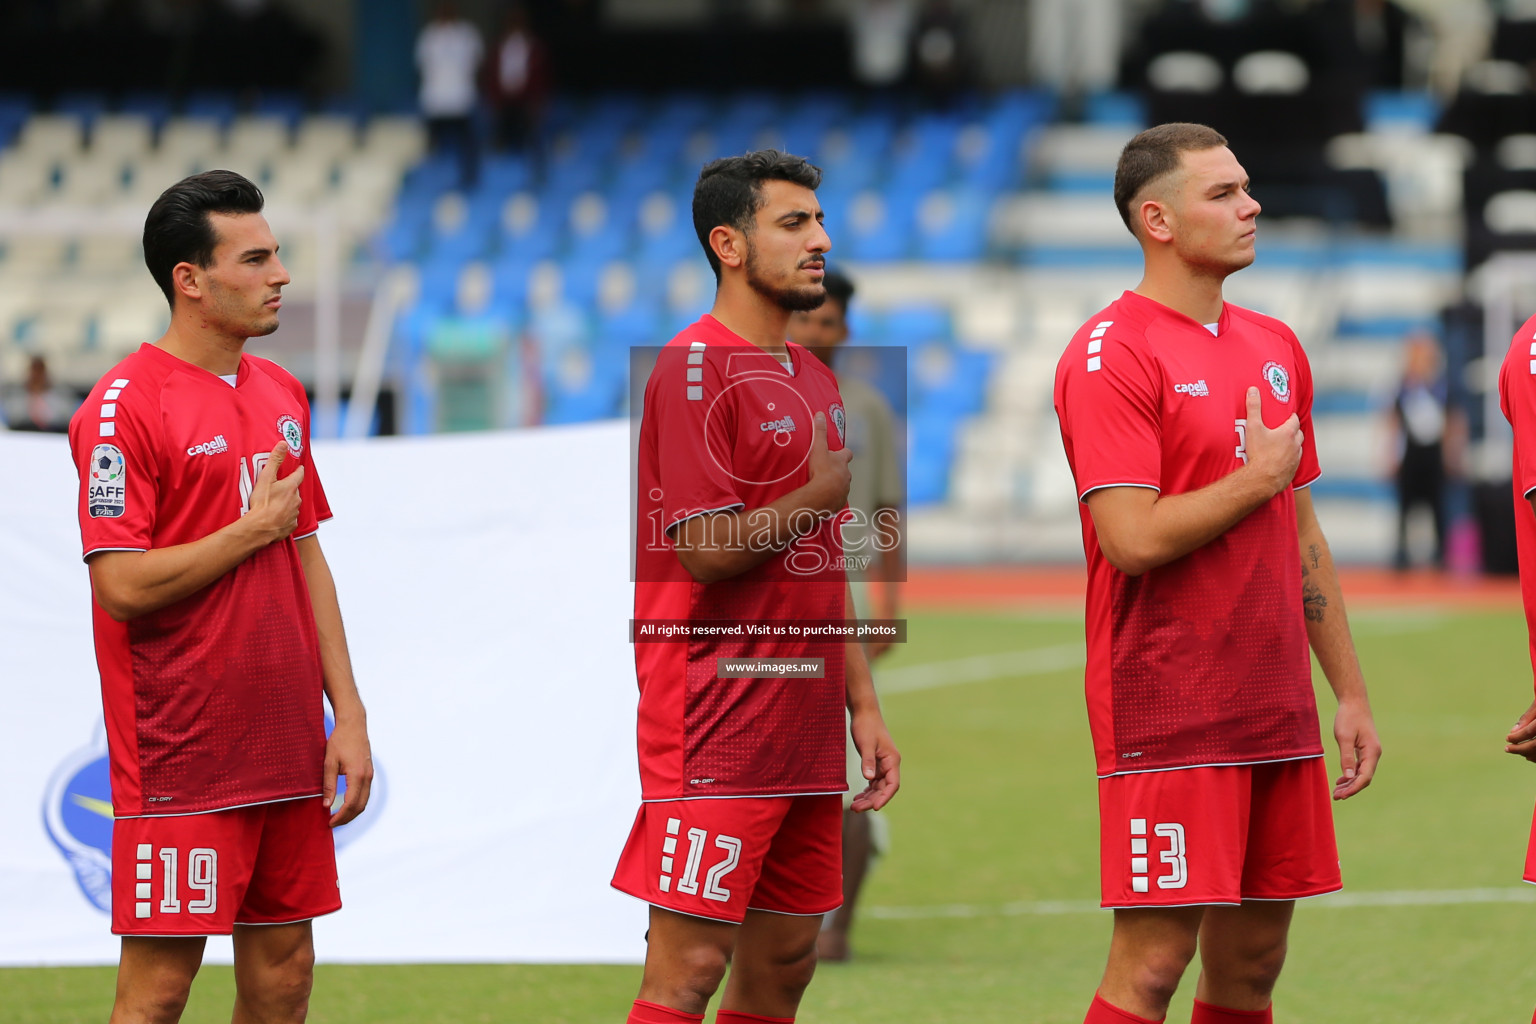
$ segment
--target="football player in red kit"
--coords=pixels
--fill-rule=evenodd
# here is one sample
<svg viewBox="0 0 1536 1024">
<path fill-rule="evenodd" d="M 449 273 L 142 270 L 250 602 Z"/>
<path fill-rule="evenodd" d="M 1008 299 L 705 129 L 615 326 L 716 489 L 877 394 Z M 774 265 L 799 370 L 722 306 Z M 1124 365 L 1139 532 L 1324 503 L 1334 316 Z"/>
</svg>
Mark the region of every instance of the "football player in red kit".
<svg viewBox="0 0 1536 1024">
<path fill-rule="evenodd" d="M 1114 201 L 1145 254 L 1142 283 L 1093 316 L 1074 336 L 1057 366 L 1054 402 L 1077 489 L 1088 572 L 1086 693 L 1100 781 L 1102 904 L 1116 912 L 1109 961 L 1086 1024 L 1159 1021 L 1197 947 L 1202 960 L 1192 1024 L 1272 1021 L 1271 993 L 1282 966 L 1294 901 L 1341 888 L 1308 649 L 1314 650 L 1339 703 L 1333 726 L 1343 765 L 1330 795 L 1338 801 L 1355 795 L 1370 783 L 1381 751 L 1328 546 L 1316 519 L 1308 486 L 1321 474 L 1311 431 L 1312 379 L 1297 337 L 1282 322 L 1222 301 L 1223 279 L 1253 262 L 1257 202 L 1248 192 L 1248 178 L 1220 134 L 1202 125 L 1170 124 L 1149 129 L 1127 143 L 1117 169 Z"/>
<path fill-rule="evenodd" d="M 637 473 L 636 619 L 686 620 L 732 628 L 673 643 L 636 643 L 642 804 L 612 883 L 651 905 L 645 973 L 630 1024 L 698 1022 L 730 965 L 717 1023 L 791 1022 L 814 969 L 820 917 L 841 903 L 842 792 L 846 790 L 845 706 L 868 785 L 852 804 L 857 811 L 882 807 L 898 789 L 899 757 L 883 722 L 861 645 L 837 640 L 743 635 L 742 624 L 769 622 L 840 623 L 851 616 L 839 520 L 851 481 L 844 412 L 835 378 L 823 363 L 785 338 L 789 315 L 824 302 L 824 256 L 830 247 L 815 192 L 821 173 L 802 159 L 771 150 L 706 165 L 694 190 L 693 222 L 719 283 L 714 307 L 662 349 L 645 390 Z M 726 667 L 728 662 L 764 658 L 821 661 L 819 675 L 796 679 Z"/>
<path fill-rule="evenodd" d="M 276 331 L 283 286 L 289 283 L 256 186 L 232 171 L 209 171 L 169 187 L 150 209 L 144 232 L 145 263 L 172 306 L 169 329 L 109 370 L 71 421 L 70 440 L 80 479 L 79 518 L 93 592 L 94 631 L 108 734 L 114 823 L 112 849 L 112 930 L 123 937 L 112 1024 L 179 1020 L 208 935 L 234 935 L 237 1021 L 302 1021 L 307 1011 L 314 955 L 310 921 L 340 908 L 331 828 L 354 818 L 367 805 L 372 769 L 364 710 L 354 683 L 334 583 L 315 533 L 330 514 L 311 450 L 309 409 L 303 386 L 277 364 L 243 352 L 247 339 Z M 322 696 L 329 697 L 337 724 L 327 740 Z M 343 803 L 335 803 L 339 775 L 349 782 Z"/>
</svg>

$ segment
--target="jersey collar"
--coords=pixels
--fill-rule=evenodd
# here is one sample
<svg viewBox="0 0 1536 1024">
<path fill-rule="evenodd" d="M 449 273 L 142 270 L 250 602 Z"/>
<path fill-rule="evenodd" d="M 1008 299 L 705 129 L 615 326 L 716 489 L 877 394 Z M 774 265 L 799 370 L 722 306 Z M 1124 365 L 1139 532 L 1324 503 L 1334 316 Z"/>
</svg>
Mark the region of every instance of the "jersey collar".
<svg viewBox="0 0 1536 1024">
<path fill-rule="evenodd" d="M 1198 331 L 1205 337 L 1213 337 L 1204 324 L 1174 309 L 1133 291 L 1128 290 L 1123 293 L 1121 300 L 1149 323 L 1159 319 Z M 1230 305 L 1223 300 L 1222 308 L 1218 321 L 1218 329 L 1215 337 L 1220 338 L 1227 333 L 1230 320 Z"/>
</svg>

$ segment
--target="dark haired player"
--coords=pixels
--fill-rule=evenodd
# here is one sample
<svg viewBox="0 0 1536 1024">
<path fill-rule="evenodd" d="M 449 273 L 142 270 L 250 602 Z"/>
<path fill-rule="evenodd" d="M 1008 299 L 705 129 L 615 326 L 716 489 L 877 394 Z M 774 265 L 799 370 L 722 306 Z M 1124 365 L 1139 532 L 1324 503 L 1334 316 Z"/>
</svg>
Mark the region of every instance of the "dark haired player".
<svg viewBox="0 0 1536 1024">
<path fill-rule="evenodd" d="M 820 917 L 841 903 L 840 851 L 846 706 L 868 786 L 852 804 L 859 811 L 881 807 L 897 792 L 899 756 L 884 725 L 859 643 L 709 635 L 675 643 L 636 643 L 642 804 L 612 884 L 651 905 L 645 975 L 628 1019 L 633 1024 L 697 1022 L 731 965 L 716 1021 L 725 1024 L 792 1021 L 814 970 Z M 703 169 L 694 191 L 693 222 L 719 283 L 714 307 L 665 346 L 647 383 L 638 457 L 636 617 L 734 625 L 776 620 L 821 623 L 851 617 L 836 516 L 844 509 L 850 481 L 840 396 L 830 370 L 784 337 L 790 312 L 815 308 L 824 301 L 824 257 L 830 246 L 815 193 L 821 172 L 800 158 L 770 150 L 713 162 Z M 721 659 L 822 659 L 823 672 L 814 679 L 732 675 Z"/>
<path fill-rule="evenodd" d="M 1294 901 L 1341 887 L 1308 652 L 1309 641 L 1339 701 L 1333 729 L 1343 764 L 1332 798 L 1347 799 L 1369 785 L 1381 754 L 1333 563 L 1307 488 L 1320 474 L 1311 431 L 1312 384 L 1308 359 L 1284 323 L 1222 301 L 1223 279 L 1253 262 L 1257 203 L 1249 194 L 1247 176 L 1219 134 L 1202 125 L 1170 124 L 1149 129 L 1127 143 L 1117 167 L 1114 201 L 1145 254 L 1143 281 L 1081 327 L 1056 369 L 1055 406 L 1078 491 L 1088 573 L 1086 689 L 1100 780 L 1102 905 L 1116 910 L 1108 964 L 1086 1024 L 1159 1021 L 1197 947 L 1202 959 L 1192 1024 L 1250 1024 L 1272 1020 L 1271 993 L 1282 967 Z"/>
<path fill-rule="evenodd" d="M 94 630 L 109 742 L 113 806 L 112 929 L 123 938 L 112 1024 L 177 1021 L 209 935 L 233 934 L 237 1022 L 303 1022 L 307 1012 L 314 956 L 310 921 L 340 908 L 331 828 L 355 818 L 367 804 L 372 772 L 364 710 L 355 687 L 332 576 L 314 534 L 330 513 L 310 452 L 309 410 L 302 384 L 277 365 L 242 352 L 247 339 L 277 330 L 282 287 L 289 283 L 256 186 L 233 171 L 209 171 L 172 185 L 150 208 L 143 239 L 146 264 L 171 306 L 170 328 L 109 371 L 71 421 L 70 440 L 81 483 L 79 517 L 94 596 Z M 321 692 L 331 701 L 336 725 L 327 741 Z M 335 801 L 339 774 L 350 782 L 343 801 Z"/>
</svg>

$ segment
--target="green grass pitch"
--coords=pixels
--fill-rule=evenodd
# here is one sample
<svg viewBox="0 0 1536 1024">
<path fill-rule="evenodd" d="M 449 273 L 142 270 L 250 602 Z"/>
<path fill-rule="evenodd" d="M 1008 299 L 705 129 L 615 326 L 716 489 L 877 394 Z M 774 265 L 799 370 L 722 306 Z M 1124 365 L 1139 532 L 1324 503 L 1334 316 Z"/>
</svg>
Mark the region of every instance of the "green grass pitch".
<svg viewBox="0 0 1536 1024">
<path fill-rule="evenodd" d="M 1097 895 L 1095 783 L 1078 667 L 1050 669 L 1048 660 L 1027 673 L 888 694 L 886 715 L 905 757 L 903 790 L 889 812 L 894 850 L 869 881 L 852 964 L 822 966 L 800 1011 L 801 1024 L 1079 1023 L 1100 974 L 1111 924 L 1108 912 L 1080 909 Z M 1276 1020 L 1288 1022 L 1394 1021 L 1398 1024 L 1487 1024 L 1527 1021 L 1536 1000 L 1536 889 L 1519 883 L 1536 768 L 1502 753 L 1501 736 L 1530 699 L 1524 623 L 1517 611 L 1356 611 L 1355 630 L 1387 754 L 1375 786 L 1335 809 L 1348 894 L 1405 893 L 1400 905 L 1337 906 L 1321 900 L 1299 906 L 1287 968 L 1277 993 Z M 491 966 L 319 967 L 310 1019 L 318 1024 L 465 1024 L 515 1022 L 606 1024 L 622 1021 L 639 982 L 638 967 Z M 944 613 L 911 616 L 910 641 L 881 670 L 996 653 L 1058 647 L 1081 640 L 1080 616 Z M 111 1001 L 112 969 L 0 970 L 0 1024 L 57 1024 L 104 1020 Z M 229 1020 L 233 981 L 228 968 L 208 967 L 199 978 L 185 1020 L 195 1024 Z M 1168 1015 L 1171 1022 L 1188 1021 L 1192 971 Z M 1327 723 L 1333 700 L 1319 678 L 1331 773 L 1338 769 Z"/>
</svg>

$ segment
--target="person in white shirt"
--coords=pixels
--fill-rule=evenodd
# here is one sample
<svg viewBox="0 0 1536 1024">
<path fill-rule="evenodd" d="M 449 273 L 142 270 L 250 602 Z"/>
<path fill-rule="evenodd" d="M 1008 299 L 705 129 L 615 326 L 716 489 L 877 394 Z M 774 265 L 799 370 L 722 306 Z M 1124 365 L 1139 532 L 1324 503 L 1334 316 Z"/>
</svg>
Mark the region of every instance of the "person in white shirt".
<svg viewBox="0 0 1536 1024">
<path fill-rule="evenodd" d="M 452 146 L 459 154 L 461 188 L 472 189 L 478 178 L 479 155 L 473 120 L 477 99 L 478 73 L 484 50 L 480 34 L 473 24 L 461 16 L 453 0 L 443 0 L 436 7 L 432 18 L 417 37 L 416 61 L 421 80 L 420 107 L 428 127 L 430 144 L 433 152 Z"/>
</svg>

